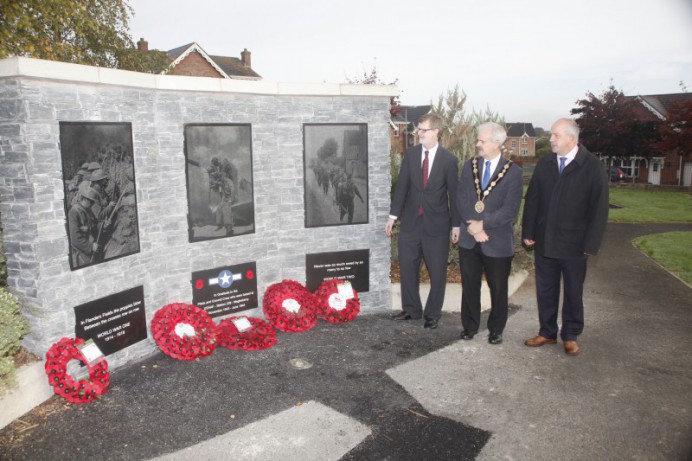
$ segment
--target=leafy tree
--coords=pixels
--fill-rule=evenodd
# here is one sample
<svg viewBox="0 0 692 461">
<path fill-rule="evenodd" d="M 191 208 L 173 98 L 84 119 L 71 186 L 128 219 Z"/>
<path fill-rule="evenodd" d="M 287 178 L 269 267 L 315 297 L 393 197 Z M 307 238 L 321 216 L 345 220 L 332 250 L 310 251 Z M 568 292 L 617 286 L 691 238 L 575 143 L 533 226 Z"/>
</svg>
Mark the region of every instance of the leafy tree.
<svg viewBox="0 0 692 461">
<path fill-rule="evenodd" d="M 132 8 L 123 0 L 13 0 L 0 2 L 0 58 L 12 56 L 20 56 L 105 67 L 142 71 L 159 72 L 165 69 L 165 54 L 156 51 L 150 54 L 138 53 L 129 35 L 129 18 L 133 13 Z"/>
<path fill-rule="evenodd" d="M 586 93 L 586 98 L 576 101 L 577 107 L 571 110 L 572 115 L 577 115 L 576 120 L 581 129 L 580 142 L 595 152 L 613 157 L 627 157 L 636 156 L 649 158 L 653 154 L 651 145 L 659 139 L 657 128 L 658 123 L 641 110 L 637 101 L 624 95 L 622 91 L 618 90 L 611 84 L 607 90 L 597 96 L 590 92 Z"/>
<path fill-rule="evenodd" d="M 488 121 L 493 121 L 504 125 L 503 117 L 487 108 L 483 111 L 473 111 L 467 115 L 464 107 L 467 97 L 465 92 L 459 90 L 458 83 L 454 88 L 439 96 L 437 104 L 433 106 L 433 111 L 443 118 L 444 124 L 440 141 L 443 146 L 458 157 L 460 166 L 467 159 L 475 155 L 476 146 L 475 126 Z"/>
<path fill-rule="evenodd" d="M 682 155 L 692 152 L 692 98 L 681 98 L 669 105 L 668 110 L 667 119 L 659 124 L 658 133 L 661 139 L 654 143 L 654 147 L 661 152 L 675 152 Z"/>
<path fill-rule="evenodd" d="M 536 157 L 542 157 L 551 153 L 552 151 L 548 137 L 542 137 L 536 140 Z"/>
</svg>

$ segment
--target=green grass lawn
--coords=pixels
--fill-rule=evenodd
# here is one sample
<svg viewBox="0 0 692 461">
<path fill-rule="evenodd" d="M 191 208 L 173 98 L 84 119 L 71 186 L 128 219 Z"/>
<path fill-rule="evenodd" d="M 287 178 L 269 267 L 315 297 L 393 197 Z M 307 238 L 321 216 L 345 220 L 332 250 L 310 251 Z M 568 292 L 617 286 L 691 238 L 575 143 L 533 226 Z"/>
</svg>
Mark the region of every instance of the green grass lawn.
<svg viewBox="0 0 692 461">
<path fill-rule="evenodd" d="M 685 223 L 692 222 L 692 195 L 684 192 L 674 192 L 610 188 L 610 203 L 624 208 L 611 208 L 609 212 L 609 222 L 654 223 Z"/>
<path fill-rule="evenodd" d="M 642 251 L 667 269 L 689 284 L 692 284 L 692 232 L 672 232 L 668 233 L 654 234 L 640 237 L 634 240 L 634 244 Z"/>
<path fill-rule="evenodd" d="M 673 192 L 630 189 L 610 188 L 610 203 L 624 208 L 610 208 L 609 213 L 609 222 L 636 223 L 692 223 L 692 194 L 684 192 Z M 647 235 L 637 239 L 633 242 L 639 249 L 687 283 L 692 285 L 692 232 L 674 232 L 670 233 Z M 523 201 L 519 217 L 519 223 L 523 212 Z"/>
</svg>

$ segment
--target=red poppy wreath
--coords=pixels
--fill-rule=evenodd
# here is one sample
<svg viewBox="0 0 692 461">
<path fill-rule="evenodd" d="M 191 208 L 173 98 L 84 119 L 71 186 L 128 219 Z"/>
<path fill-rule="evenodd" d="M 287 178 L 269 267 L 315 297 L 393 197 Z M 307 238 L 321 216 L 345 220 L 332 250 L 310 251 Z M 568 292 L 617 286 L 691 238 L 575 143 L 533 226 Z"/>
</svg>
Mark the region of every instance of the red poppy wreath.
<svg viewBox="0 0 692 461">
<path fill-rule="evenodd" d="M 314 296 L 300 283 L 290 280 L 285 281 L 271 285 L 266 289 L 263 300 L 263 310 L 270 323 L 277 329 L 284 332 L 305 332 L 314 327 L 317 322 L 314 304 Z"/>
<path fill-rule="evenodd" d="M 84 343 L 83 339 L 62 338 L 57 343 L 53 344 L 46 354 L 45 370 L 48 376 L 49 383 L 54 389 L 55 393 L 61 396 L 70 402 L 77 404 L 89 403 L 106 393 L 109 383 L 108 364 L 104 358 L 94 364 L 90 365 L 80 350 L 76 347 Z M 67 364 L 74 359 L 86 364 L 90 378 L 77 381 L 67 372 Z"/>
<path fill-rule="evenodd" d="M 353 288 L 349 290 L 350 284 L 341 290 L 350 292 L 346 293 L 340 292 L 339 285 L 344 282 L 340 280 L 324 280 L 315 293 L 317 304 L 317 315 L 322 319 L 330 323 L 335 324 L 343 323 L 352 321 L 358 314 L 360 310 L 360 302 L 357 293 Z"/>
<path fill-rule="evenodd" d="M 180 303 L 172 303 L 163 307 L 156 312 L 151 322 L 151 331 L 157 346 L 166 354 L 176 359 L 189 361 L 212 354 L 217 344 L 216 327 L 212 319 L 207 312 L 197 306 Z"/>
<path fill-rule="evenodd" d="M 276 332 L 273 326 L 267 322 L 261 319 L 242 316 L 238 317 L 233 316 L 223 320 L 217 325 L 217 336 L 219 345 L 230 349 L 255 350 L 266 349 L 275 345 L 277 341 L 276 336 Z"/>
</svg>

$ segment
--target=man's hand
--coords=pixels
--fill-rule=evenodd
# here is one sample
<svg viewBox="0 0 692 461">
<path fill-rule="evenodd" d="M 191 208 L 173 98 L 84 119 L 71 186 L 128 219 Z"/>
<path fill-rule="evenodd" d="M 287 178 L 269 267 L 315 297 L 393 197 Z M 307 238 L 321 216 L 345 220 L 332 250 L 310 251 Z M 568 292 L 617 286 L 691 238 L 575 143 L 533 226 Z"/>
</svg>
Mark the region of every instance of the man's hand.
<svg viewBox="0 0 692 461">
<path fill-rule="evenodd" d="M 484 243 L 489 241 L 489 236 L 485 233 L 486 232 L 481 230 L 481 231 L 473 235 L 475 240 L 480 243 Z"/>
<path fill-rule="evenodd" d="M 389 218 L 386 225 L 385 229 L 385 233 L 387 237 L 390 237 L 392 232 L 393 227 L 395 222 L 396 221 L 391 218 Z"/>
<path fill-rule="evenodd" d="M 523 239 L 524 244 L 528 247 L 530 247 L 534 246 L 535 242 L 534 240 L 528 239 Z"/>
<path fill-rule="evenodd" d="M 452 228 L 451 237 L 452 243 L 456 243 L 455 244 L 459 241 L 460 233 L 460 228 L 458 227 L 454 227 Z"/>
<path fill-rule="evenodd" d="M 477 234 L 483 231 L 483 221 L 479 220 L 468 220 L 467 223 L 468 224 L 467 228 L 467 232 L 470 234 L 475 236 Z"/>
</svg>

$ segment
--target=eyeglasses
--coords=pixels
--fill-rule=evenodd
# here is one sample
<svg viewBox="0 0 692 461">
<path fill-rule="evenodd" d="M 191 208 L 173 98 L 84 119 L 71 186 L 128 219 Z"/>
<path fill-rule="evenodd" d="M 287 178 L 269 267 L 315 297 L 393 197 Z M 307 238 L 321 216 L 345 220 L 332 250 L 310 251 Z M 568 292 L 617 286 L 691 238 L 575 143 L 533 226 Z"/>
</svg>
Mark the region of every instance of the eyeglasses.
<svg viewBox="0 0 692 461">
<path fill-rule="evenodd" d="M 432 128 L 428 129 L 425 129 L 417 128 L 416 132 L 425 132 L 434 130 L 436 130 Z"/>
</svg>

